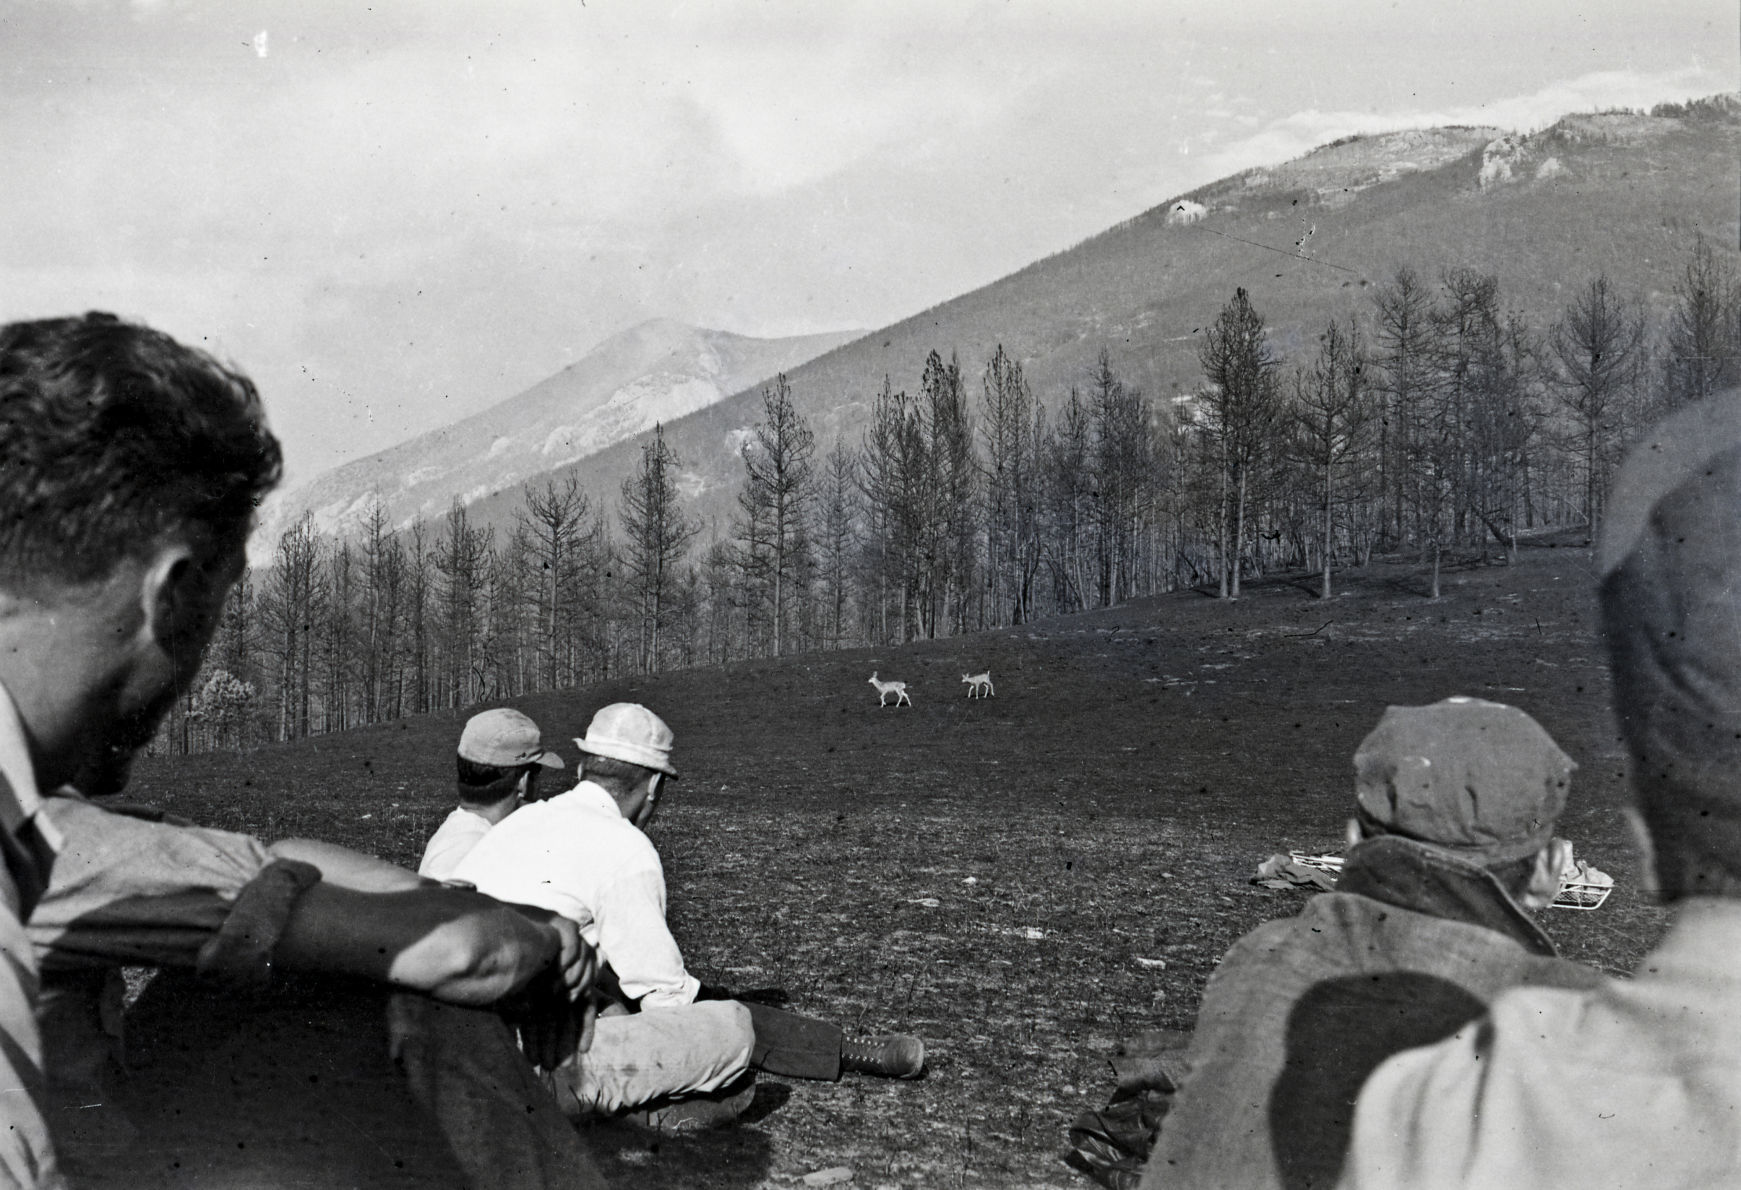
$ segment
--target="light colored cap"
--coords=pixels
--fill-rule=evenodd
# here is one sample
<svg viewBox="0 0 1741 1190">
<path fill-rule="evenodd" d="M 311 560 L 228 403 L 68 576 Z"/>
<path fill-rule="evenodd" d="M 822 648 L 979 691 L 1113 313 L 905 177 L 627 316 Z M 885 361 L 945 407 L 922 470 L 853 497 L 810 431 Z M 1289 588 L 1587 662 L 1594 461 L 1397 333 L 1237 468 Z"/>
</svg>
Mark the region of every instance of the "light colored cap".
<svg viewBox="0 0 1741 1190">
<path fill-rule="evenodd" d="M 471 762 L 503 768 L 511 768 L 535 763 L 547 768 L 564 768 L 564 763 L 560 756 L 542 746 L 540 731 L 536 723 L 521 712 L 507 707 L 478 713 L 467 722 L 458 745 L 458 755 Z"/>
<path fill-rule="evenodd" d="M 1451 698 L 1425 707 L 1390 706 L 1355 754 L 1357 797 L 1363 823 L 1456 852 L 1488 864 L 1530 856 L 1548 843 L 1568 795 L 1570 774 L 1577 766 L 1534 719 L 1515 707 L 1474 698 Z"/>
<path fill-rule="evenodd" d="M 585 737 L 574 741 L 582 752 L 624 761 L 676 777 L 677 773 L 671 763 L 674 734 L 661 718 L 642 705 L 633 703 L 614 703 L 601 708 L 592 718 Z"/>
</svg>

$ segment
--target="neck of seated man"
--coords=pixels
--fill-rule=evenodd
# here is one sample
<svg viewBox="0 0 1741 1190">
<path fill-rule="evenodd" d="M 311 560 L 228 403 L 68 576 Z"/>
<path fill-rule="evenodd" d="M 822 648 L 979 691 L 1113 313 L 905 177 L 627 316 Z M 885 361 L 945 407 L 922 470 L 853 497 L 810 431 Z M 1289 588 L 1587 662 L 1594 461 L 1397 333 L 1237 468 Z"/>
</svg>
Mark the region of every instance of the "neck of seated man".
<svg viewBox="0 0 1741 1190">
<path fill-rule="evenodd" d="M 521 798 L 517 790 L 497 800 L 491 801 L 480 801 L 470 800 L 462 794 L 460 801 L 461 808 L 487 820 L 492 826 L 501 822 L 519 806 Z"/>
<path fill-rule="evenodd" d="M 1503 932 L 1536 953 L 1553 956 L 1555 950 L 1523 903 L 1485 866 L 1440 847 L 1395 835 L 1377 835 L 1363 839 L 1348 852 L 1336 892 L 1359 895 L 1422 914 Z"/>
</svg>

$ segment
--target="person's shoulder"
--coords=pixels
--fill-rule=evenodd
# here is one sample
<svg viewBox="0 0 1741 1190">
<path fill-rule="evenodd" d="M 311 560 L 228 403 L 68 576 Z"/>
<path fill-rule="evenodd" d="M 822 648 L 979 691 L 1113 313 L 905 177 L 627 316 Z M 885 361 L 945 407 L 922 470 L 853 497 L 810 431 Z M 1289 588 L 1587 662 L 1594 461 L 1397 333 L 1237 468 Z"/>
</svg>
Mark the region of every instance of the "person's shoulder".
<svg viewBox="0 0 1741 1190">
<path fill-rule="evenodd" d="M 433 834 L 431 838 L 443 838 L 459 833 L 474 831 L 478 833 L 489 829 L 489 823 L 478 815 L 461 806 L 455 808 L 446 816 Z"/>
<path fill-rule="evenodd" d="M 174 856 L 212 851 L 256 861 L 265 854 L 265 843 L 252 836 L 192 824 L 169 816 L 131 807 L 122 813 L 80 796 L 67 796 L 56 793 L 42 799 L 43 811 L 63 837 L 61 852 L 66 867 L 97 863 L 108 857 L 138 861 L 145 851 L 169 864 L 180 862 Z"/>
<path fill-rule="evenodd" d="M 1584 963 L 1558 956 L 1527 955 L 1521 964 L 1516 979 L 1516 987 L 1578 992 L 1591 991 L 1606 988 L 1611 978 L 1599 970 Z"/>
<path fill-rule="evenodd" d="M 1614 985 L 1612 980 L 1597 973 L 1593 983 L 1581 986 L 1525 984 L 1507 989 L 1494 998 L 1489 1009 L 1491 1036 L 1505 1036 L 1509 1043 L 1544 1044 L 1551 1047 L 1567 1044 L 1576 1035 L 1608 1015 L 1607 994 Z"/>
<path fill-rule="evenodd" d="M 1366 899 L 1350 894 L 1327 892 L 1313 895 L 1296 915 L 1269 919 L 1259 924 L 1235 941 L 1223 957 L 1222 965 L 1251 961 L 1266 965 L 1274 964 L 1277 953 L 1301 947 L 1322 949 L 1332 945 L 1342 932 L 1354 924 L 1364 921 L 1368 914 Z"/>
<path fill-rule="evenodd" d="M 518 809 L 494 825 L 484 823 L 485 829 L 478 833 L 473 844 L 454 872 L 456 878 L 472 879 L 472 873 L 487 865 L 497 874 L 509 875 L 518 867 L 523 857 L 552 850 L 552 845 L 559 836 L 539 821 L 545 816 L 538 809 L 546 803 L 536 803 Z M 459 827 L 448 835 L 456 838 Z"/>
</svg>

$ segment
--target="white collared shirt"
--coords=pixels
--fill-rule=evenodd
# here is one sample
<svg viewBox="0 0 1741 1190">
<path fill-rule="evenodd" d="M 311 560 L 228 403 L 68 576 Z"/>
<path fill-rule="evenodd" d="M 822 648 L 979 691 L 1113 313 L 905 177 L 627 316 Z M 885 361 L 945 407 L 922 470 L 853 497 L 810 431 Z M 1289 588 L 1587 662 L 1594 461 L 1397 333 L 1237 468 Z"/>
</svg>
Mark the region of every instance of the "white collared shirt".
<svg viewBox="0 0 1741 1190">
<path fill-rule="evenodd" d="M 450 879 L 459 864 L 491 829 L 492 822 L 463 805 L 452 811 L 429 840 L 418 868 L 418 874 L 431 879 L 445 881 Z"/>
<path fill-rule="evenodd" d="M 646 835 L 622 816 L 613 798 L 603 787 L 585 780 L 567 793 L 520 808 L 490 830 L 452 872 L 452 878 L 472 883 L 479 891 L 501 900 L 549 909 L 571 919 L 616 974 L 626 996 L 641 999 L 643 1010 L 692 1004 L 701 984 L 685 970 L 682 955 L 665 922 L 666 887 L 659 855 Z"/>
</svg>

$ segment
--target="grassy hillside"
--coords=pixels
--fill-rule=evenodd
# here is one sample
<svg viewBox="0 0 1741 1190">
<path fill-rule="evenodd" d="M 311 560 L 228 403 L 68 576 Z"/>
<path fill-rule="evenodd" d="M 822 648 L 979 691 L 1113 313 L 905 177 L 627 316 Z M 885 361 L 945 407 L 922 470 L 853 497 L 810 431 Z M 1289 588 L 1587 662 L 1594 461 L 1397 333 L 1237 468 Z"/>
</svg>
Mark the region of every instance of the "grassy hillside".
<svg viewBox="0 0 1741 1190">
<path fill-rule="evenodd" d="M 857 445 L 870 399 L 888 375 L 896 387 L 915 391 L 927 351 L 957 352 L 976 401 L 983 365 L 999 342 L 1022 363 L 1037 395 L 1054 404 L 1106 348 L 1118 373 L 1150 394 L 1170 397 L 1200 384 L 1196 337 L 1238 286 L 1247 287 L 1282 353 L 1300 355 L 1330 318 L 1368 308 L 1369 290 L 1406 263 L 1430 280 L 1444 267 L 1462 266 L 1498 274 L 1505 302 L 1542 328 L 1557 318 L 1577 287 L 1600 270 L 1659 309 L 1665 306 L 1698 230 L 1718 244 L 1735 244 L 1741 185 L 1733 165 L 1741 153 L 1741 107 L 1714 103 L 1688 116 L 1591 115 L 1570 117 L 1534 136 L 1503 138 L 1493 129 L 1449 129 L 1349 139 L 1275 168 L 1237 175 L 1180 197 L 1206 209 L 1194 222 L 1169 219 L 1178 199 L 1028 268 L 817 358 L 790 373 L 794 397 L 825 451 L 838 437 Z M 735 434 L 761 418 L 759 390 L 752 389 L 665 427 L 688 471 L 703 519 L 726 525 L 742 468 L 732 450 Z M 618 487 L 639 458 L 639 442 L 627 442 L 573 468 L 595 497 L 614 504 Z M 505 495 L 478 506 L 485 519 L 504 516 L 515 500 Z"/>
<path fill-rule="evenodd" d="M 519 704 L 559 740 L 579 733 L 599 704 L 628 697 L 650 703 L 674 724 L 682 779 L 652 832 L 667 862 L 674 929 L 697 973 L 732 986 L 784 985 L 802 1009 L 860 1030 L 913 1029 L 931 1044 L 930 1076 L 916 1083 L 767 1084 L 754 1124 L 718 1135 L 657 1145 L 610 1127 L 591 1132 L 615 1181 L 643 1188 L 784 1186 L 817 1169 L 847 1164 L 862 1186 L 1085 1187 L 1058 1159 L 1068 1118 L 1111 1090 L 1104 1058 L 1118 1038 L 1150 1026 L 1187 1027 L 1218 955 L 1256 922 L 1298 911 L 1304 894 L 1252 887 L 1252 869 L 1272 851 L 1337 849 L 1351 802 L 1352 752 L 1384 708 L 1465 693 L 1511 702 L 1533 713 L 1580 764 L 1562 831 L 1620 886 L 1599 912 L 1550 912 L 1544 925 L 1570 955 L 1619 972 L 1630 966 L 1661 930 L 1663 914 L 1638 893 L 1622 820 L 1624 782 L 1594 618 L 1589 551 L 1542 543 L 1511 567 L 1453 569 L 1437 602 L 1416 568 L 1391 563 L 1345 574 L 1338 599 L 1317 601 L 1308 581 L 1265 580 L 1234 605 L 1186 593 L 1006 631 L 896 648 L 759 660 L 526 699 Z M 452 753 L 463 715 L 431 716 L 255 752 L 144 761 L 135 792 L 200 820 L 263 834 L 324 836 L 410 863 L 452 803 Z M 208 1117 L 192 1123 L 147 1069 L 132 1096 L 159 1153 L 195 1151 L 224 1125 Z M 323 1099 L 278 1091 L 254 1132 L 296 1128 L 318 1137 Z M 302 1009 L 298 1063 L 339 1044 L 323 1010 Z M 914 707 L 878 710 L 871 670 L 910 683 Z M 969 702 L 960 674 L 990 668 L 998 697 Z M 226 1088 L 246 1117 L 248 1086 Z"/>
</svg>

